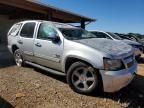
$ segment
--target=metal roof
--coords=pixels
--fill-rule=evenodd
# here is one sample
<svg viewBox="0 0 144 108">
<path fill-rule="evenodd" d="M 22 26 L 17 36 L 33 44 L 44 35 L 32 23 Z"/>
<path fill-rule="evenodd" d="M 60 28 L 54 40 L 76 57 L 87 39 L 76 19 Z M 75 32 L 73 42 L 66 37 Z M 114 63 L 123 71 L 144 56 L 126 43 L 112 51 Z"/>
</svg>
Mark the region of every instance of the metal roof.
<svg viewBox="0 0 144 108">
<path fill-rule="evenodd" d="M 88 22 L 92 22 L 97 20 L 88 17 L 77 14 L 66 10 L 62 9 L 46 4 L 40 2 L 36 0 L 0 0 L 0 14 L 5 12 L 10 15 L 14 14 L 13 17 L 15 16 L 17 17 L 32 16 L 30 17 L 37 16 L 45 16 L 51 14 L 52 16 L 52 20 L 61 22 L 78 23 L 82 21 Z M 18 15 L 15 13 L 18 12 Z"/>
<path fill-rule="evenodd" d="M 97 20 L 89 17 L 88 17 L 75 13 L 74 13 L 70 11 L 59 8 L 48 4 L 45 4 L 37 0 L 28 0 L 26 1 L 32 2 L 38 4 L 47 8 L 48 7 L 53 9 L 57 11 L 62 11 L 66 13 L 68 13 L 74 16 L 80 17 L 86 20 L 91 21 L 95 21 Z"/>
</svg>

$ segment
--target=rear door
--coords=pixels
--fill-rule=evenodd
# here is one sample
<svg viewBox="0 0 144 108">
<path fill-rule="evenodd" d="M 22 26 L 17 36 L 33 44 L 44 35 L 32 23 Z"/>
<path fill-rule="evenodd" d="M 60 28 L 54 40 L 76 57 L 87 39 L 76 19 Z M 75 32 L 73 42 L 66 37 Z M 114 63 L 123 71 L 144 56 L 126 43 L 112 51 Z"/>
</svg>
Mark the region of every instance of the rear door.
<svg viewBox="0 0 144 108">
<path fill-rule="evenodd" d="M 22 24 L 20 23 L 18 24 L 13 25 L 9 31 L 7 37 L 8 35 L 8 45 L 9 49 L 11 52 L 12 54 L 12 48 L 11 48 L 13 44 L 14 42 L 15 44 L 16 39 L 17 41 L 19 31 L 20 31 Z"/>
<path fill-rule="evenodd" d="M 35 32 L 34 32 L 36 28 L 36 22 L 28 22 L 24 24 L 19 35 L 20 35 L 18 41 L 17 39 L 19 46 L 20 44 L 20 48 L 22 51 L 25 59 L 29 61 L 35 61 L 33 59 L 34 51 L 33 53 L 33 48 L 34 40 Z"/>
</svg>

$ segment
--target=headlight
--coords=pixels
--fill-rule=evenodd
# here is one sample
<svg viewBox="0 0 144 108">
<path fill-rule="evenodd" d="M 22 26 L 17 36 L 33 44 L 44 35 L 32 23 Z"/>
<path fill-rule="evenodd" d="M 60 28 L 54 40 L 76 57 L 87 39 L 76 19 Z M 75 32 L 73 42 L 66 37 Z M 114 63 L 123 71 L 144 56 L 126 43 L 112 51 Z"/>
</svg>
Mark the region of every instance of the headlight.
<svg viewBox="0 0 144 108">
<path fill-rule="evenodd" d="M 124 63 L 123 65 L 122 60 L 118 59 L 113 59 L 105 58 L 103 59 L 104 63 L 104 69 L 106 70 L 115 71 L 119 70 L 124 69 Z"/>
</svg>

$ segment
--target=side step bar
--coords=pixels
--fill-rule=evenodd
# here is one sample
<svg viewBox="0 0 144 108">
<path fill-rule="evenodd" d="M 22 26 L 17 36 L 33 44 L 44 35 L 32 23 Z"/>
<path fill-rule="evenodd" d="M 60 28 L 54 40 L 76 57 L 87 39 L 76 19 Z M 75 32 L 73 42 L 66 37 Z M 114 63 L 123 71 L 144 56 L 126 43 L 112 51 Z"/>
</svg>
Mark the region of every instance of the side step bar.
<svg viewBox="0 0 144 108">
<path fill-rule="evenodd" d="M 63 76 L 67 75 L 65 73 L 58 71 L 45 67 L 31 62 L 25 61 L 25 63 L 33 66 L 41 69 L 51 73 L 54 74 Z"/>
</svg>

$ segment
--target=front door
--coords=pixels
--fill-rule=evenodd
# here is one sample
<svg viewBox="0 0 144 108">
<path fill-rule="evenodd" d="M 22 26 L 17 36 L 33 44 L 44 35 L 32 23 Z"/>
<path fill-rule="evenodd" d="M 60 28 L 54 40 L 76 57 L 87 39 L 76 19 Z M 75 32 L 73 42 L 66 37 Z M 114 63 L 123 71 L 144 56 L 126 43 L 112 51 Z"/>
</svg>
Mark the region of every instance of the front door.
<svg viewBox="0 0 144 108">
<path fill-rule="evenodd" d="M 50 39 L 49 38 L 50 34 L 53 33 L 57 35 L 55 36 L 59 36 L 58 31 L 50 22 L 45 22 L 47 23 L 41 23 L 39 27 L 38 33 L 37 34 L 37 38 L 35 39 L 34 46 L 34 55 L 36 59 L 36 62 L 39 64 L 47 67 L 56 69 L 61 71 L 61 59 L 63 52 L 63 43 L 61 38 L 59 42 L 54 42 Z"/>
</svg>

